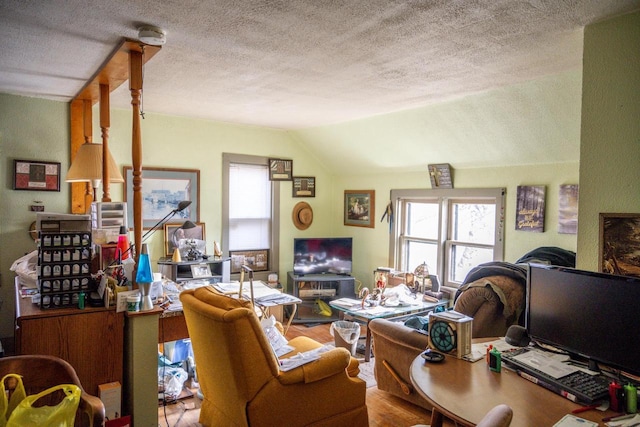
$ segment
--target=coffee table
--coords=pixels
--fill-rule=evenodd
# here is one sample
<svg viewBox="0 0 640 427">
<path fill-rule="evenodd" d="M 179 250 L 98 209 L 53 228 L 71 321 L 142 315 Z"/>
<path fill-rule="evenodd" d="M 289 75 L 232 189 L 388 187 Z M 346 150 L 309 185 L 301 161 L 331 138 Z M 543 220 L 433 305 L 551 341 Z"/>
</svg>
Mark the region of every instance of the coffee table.
<svg viewBox="0 0 640 427">
<path fill-rule="evenodd" d="M 447 307 L 449 300 L 443 299 L 436 302 L 419 302 L 414 305 L 409 305 L 393 307 L 381 306 L 363 308 L 359 305 L 355 307 L 347 307 L 340 305 L 335 301 L 330 301 L 329 304 L 332 308 L 338 311 L 341 319 L 353 321 L 367 325 L 364 358 L 367 363 L 371 356 L 371 334 L 368 325 L 371 320 L 378 318 L 383 318 L 400 321 L 415 315 L 425 315 L 431 312 L 437 307 Z"/>
</svg>

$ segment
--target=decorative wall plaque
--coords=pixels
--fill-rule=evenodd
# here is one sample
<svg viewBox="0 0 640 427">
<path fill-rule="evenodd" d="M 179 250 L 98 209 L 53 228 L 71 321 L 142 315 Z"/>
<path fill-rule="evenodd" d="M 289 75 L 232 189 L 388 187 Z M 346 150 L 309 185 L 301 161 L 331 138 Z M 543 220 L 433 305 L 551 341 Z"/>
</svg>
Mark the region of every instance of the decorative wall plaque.
<svg viewBox="0 0 640 427">
<path fill-rule="evenodd" d="M 428 165 L 429 175 L 431 183 L 431 187 L 434 189 L 439 188 L 446 188 L 450 189 L 453 188 L 453 181 L 450 164 L 446 163 L 444 164 L 432 164 Z"/>
</svg>

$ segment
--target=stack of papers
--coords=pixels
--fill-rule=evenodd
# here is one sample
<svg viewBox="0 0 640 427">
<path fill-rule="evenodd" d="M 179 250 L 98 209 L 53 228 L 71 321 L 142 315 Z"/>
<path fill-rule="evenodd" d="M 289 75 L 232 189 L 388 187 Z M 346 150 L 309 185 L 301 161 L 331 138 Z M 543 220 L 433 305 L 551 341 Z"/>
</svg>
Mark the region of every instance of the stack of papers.
<svg viewBox="0 0 640 427">
<path fill-rule="evenodd" d="M 362 305 L 362 300 L 349 298 L 338 298 L 340 299 L 335 299 L 330 302 L 331 305 L 335 305 L 349 309 L 354 308 L 360 308 Z"/>
<path fill-rule="evenodd" d="M 331 347 L 326 346 L 322 346 L 322 347 L 297 354 L 288 358 L 279 360 L 280 366 L 280 370 L 285 372 L 293 369 L 297 367 L 305 364 L 319 359 L 321 354 L 331 349 Z"/>
<path fill-rule="evenodd" d="M 282 292 L 278 289 L 270 287 L 261 281 L 253 281 L 253 296 L 255 303 L 264 306 L 273 306 L 285 304 L 293 304 L 302 302 L 300 299 L 288 294 Z M 221 292 L 227 294 L 239 294 L 240 282 L 225 283 L 221 282 L 213 284 L 214 287 Z M 249 299 L 251 298 L 251 283 L 247 281 L 243 282 L 242 291 L 243 297 Z"/>
</svg>

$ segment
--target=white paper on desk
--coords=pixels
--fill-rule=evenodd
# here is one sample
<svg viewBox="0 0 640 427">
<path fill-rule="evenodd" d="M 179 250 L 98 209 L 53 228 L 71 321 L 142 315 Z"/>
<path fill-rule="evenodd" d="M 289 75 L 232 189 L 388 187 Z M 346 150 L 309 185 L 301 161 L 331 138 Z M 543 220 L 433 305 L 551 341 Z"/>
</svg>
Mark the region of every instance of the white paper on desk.
<svg viewBox="0 0 640 427">
<path fill-rule="evenodd" d="M 512 350 L 518 348 L 509 344 L 502 338 L 501 339 L 479 343 L 472 344 L 472 351 L 477 351 L 486 353 L 487 348 L 491 345 L 493 349 L 494 348 L 501 352 Z"/>
<path fill-rule="evenodd" d="M 264 282 L 253 280 L 253 291 L 254 299 L 256 299 L 270 295 L 282 294 L 280 290 L 267 286 Z M 214 284 L 214 287 L 224 293 L 239 293 L 240 282 L 225 283 L 221 282 Z M 243 296 L 250 299 L 251 293 L 251 284 L 248 280 L 243 283 Z"/>
<path fill-rule="evenodd" d="M 614 421 L 610 421 L 604 424 L 607 426 L 612 427 L 617 427 L 634 426 L 638 425 L 639 422 L 640 424 L 640 415 L 638 414 L 637 413 L 634 417 L 622 420 Z"/>
<path fill-rule="evenodd" d="M 557 379 L 570 374 L 578 370 L 576 367 L 561 362 L 539 351 L 528 351 L 513 357 L 521 362 Z"/>
<path fill-rule="evenodd" d="M 597 427 L 598 423 L 587 420 L 576 416 L 571 414 L 567 414 L 552 427 Z"/>
<path fill-rule="evenodd" d="M 278 292 L 277 294 L 266 295 L 258 297 L 254 297 L 256 304 L 267 307 L 288 304 L 296 304 L 303 302 L 298 298 L 293 296 L 285 293 Z"/>
</svg>

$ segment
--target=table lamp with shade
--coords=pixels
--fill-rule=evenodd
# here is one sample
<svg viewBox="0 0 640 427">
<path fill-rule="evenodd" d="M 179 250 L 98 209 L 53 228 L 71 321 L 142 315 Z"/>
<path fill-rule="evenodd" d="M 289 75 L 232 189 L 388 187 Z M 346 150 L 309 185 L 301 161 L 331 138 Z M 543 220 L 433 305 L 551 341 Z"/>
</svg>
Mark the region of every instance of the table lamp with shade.
<svg viewBox="0 0 640 427">
<path fill-rule="evenodd" d="M 65 182 L 91 182 L 93 190 L 93 201 L 97 202 L 97 192 L 103 177 L 103 156 L 102 152 L 103 148 L 103 144 L 93 143 L 84 143 L 79 148 L 73 160 L 66 177 Z M 123 183 L 124 179 L 117 166 L 110 152 L 108 154 L 108 162 L 109 182 L 118 183 Z"/>
</svg>

